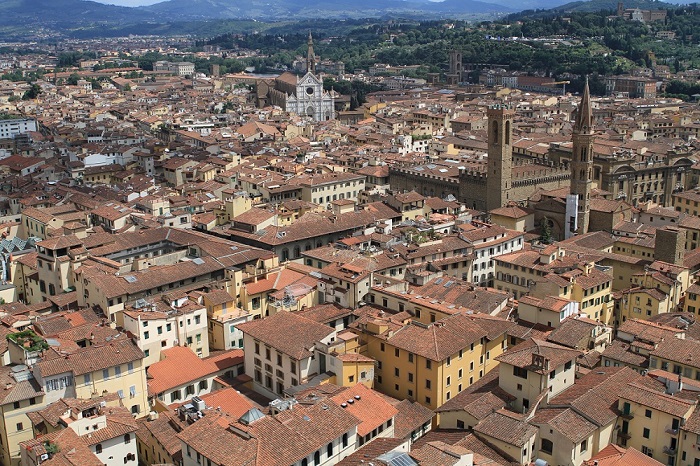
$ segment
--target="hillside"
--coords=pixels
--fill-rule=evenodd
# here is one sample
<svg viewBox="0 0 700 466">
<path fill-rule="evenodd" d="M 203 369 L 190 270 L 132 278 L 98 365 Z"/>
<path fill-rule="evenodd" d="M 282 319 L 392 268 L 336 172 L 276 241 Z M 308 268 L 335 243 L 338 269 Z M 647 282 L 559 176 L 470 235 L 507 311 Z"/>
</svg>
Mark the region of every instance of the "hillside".
<svg viewBox="0 0 700 466">
<path fill-rule="evenodd" d="M 234 18 L 254 18 L 260 20 L 267 20 L 321 18 L 352 18 L 375 17 L 390 15 L 415 15 L 442 16 L 448 13 L 459 15 L 512 12 L 514 8 L 473 0 L 447 0 L 443 2 L 433 2 L 417 0 L 406 1 L 398 0 L 356 0 L 349 2 L 342 0 L 312 0 L 308 1 L 296 0 L 277 0 L 273 1 L 257 0 L 168 0 L 157 4 L 139 8 L 143 11 L 157 14 L 161 19 L 170 20 L 219 19 Z"/>
<path fill-rule="evenodd" d="M 0 5 L 0 26 L 29 26 L 48 27 L 54 25 L 80 25 L 98 22 L 121 23 L 130 23 L 147 20 L 154 18 L 152 14 L 138 9 L 108 5 L 91 1 L 81 0 L 1 0 Z"/>
</svg>

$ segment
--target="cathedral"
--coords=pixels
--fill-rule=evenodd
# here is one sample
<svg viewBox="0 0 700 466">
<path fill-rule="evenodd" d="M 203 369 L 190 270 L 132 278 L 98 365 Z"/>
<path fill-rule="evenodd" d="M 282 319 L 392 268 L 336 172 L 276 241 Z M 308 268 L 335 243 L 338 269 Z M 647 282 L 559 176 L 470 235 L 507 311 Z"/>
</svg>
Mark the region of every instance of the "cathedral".
<svg viewBox="0 0 700 466">
<path fill-rule="evenodd" d="M 324 91 L 322 80 L 315 73 L 316 57 L 314 53 L 312 37 L 309 33 L 307 57 L 307 69 L 304 77 L 299 77 L 290 72 L 286 72 L 277 77 L 267 91 L 269 104 L 279 106 L 288 112 L 310 117 L 315 121 L 323 121 L 335 118 L 334 105 L 334 99 L 330 92 Z"/>
</svg>

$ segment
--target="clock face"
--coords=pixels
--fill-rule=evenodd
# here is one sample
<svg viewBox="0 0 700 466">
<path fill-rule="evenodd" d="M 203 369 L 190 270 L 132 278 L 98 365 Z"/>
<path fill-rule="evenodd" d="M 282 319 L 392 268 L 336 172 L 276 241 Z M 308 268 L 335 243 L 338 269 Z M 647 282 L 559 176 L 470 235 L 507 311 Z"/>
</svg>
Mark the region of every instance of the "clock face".
<svg viewBox="0 0 700 466">
<path fill-rule="evenodd" d="M 313 95 L 314 94 L 314 90 L 313 87 L 307 87 L 306 89 L 306 93 L 309 95 Z"/>
</svg>

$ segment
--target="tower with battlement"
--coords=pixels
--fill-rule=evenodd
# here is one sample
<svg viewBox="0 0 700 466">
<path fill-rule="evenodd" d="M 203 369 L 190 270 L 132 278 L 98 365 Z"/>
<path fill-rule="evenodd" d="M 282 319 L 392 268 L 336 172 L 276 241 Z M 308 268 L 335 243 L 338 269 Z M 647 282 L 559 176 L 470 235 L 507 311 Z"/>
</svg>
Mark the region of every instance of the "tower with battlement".
<svg viewBox="0 0 700 466">
<path fill-rule="evenodd" d="M 586 80 L 583 96 L 577 114 L 573 130 L 572 143 L 572 157 L 570 165 L 571 173 L 570 195 L 577 197 L 577 220 L 575 230 L 577 234 L 588 233 L 590 213 L 590 199 L 592 187 L 593 165 L 593 146 L 594 138 L 592 113 L 588 83 Z"/>
<path fill-rule="evenodd" d="M 489 211 L 503 206 L 512 198 L 510 194 L 512 187 L 512 123 L 515 112 L 512 106 L 504 104 L 497 104 L 487 109 L 488 125 L 488 168 L 486 180 L 486 210 Z"/>
</svg>

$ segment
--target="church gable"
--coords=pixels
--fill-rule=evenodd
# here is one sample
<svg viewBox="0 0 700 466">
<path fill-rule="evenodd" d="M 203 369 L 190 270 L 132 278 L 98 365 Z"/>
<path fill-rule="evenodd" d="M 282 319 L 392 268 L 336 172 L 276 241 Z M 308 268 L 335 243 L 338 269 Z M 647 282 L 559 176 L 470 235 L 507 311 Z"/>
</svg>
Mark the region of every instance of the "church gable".
<svg viewBox="0 0 700 466">
<path fill-rule="evenodd" d="M 307 72 L 298 82 L 299 87 L 300 86 L 312 85 L 322 85 L 322 81 L 310 72 Z"/>
</svg>

